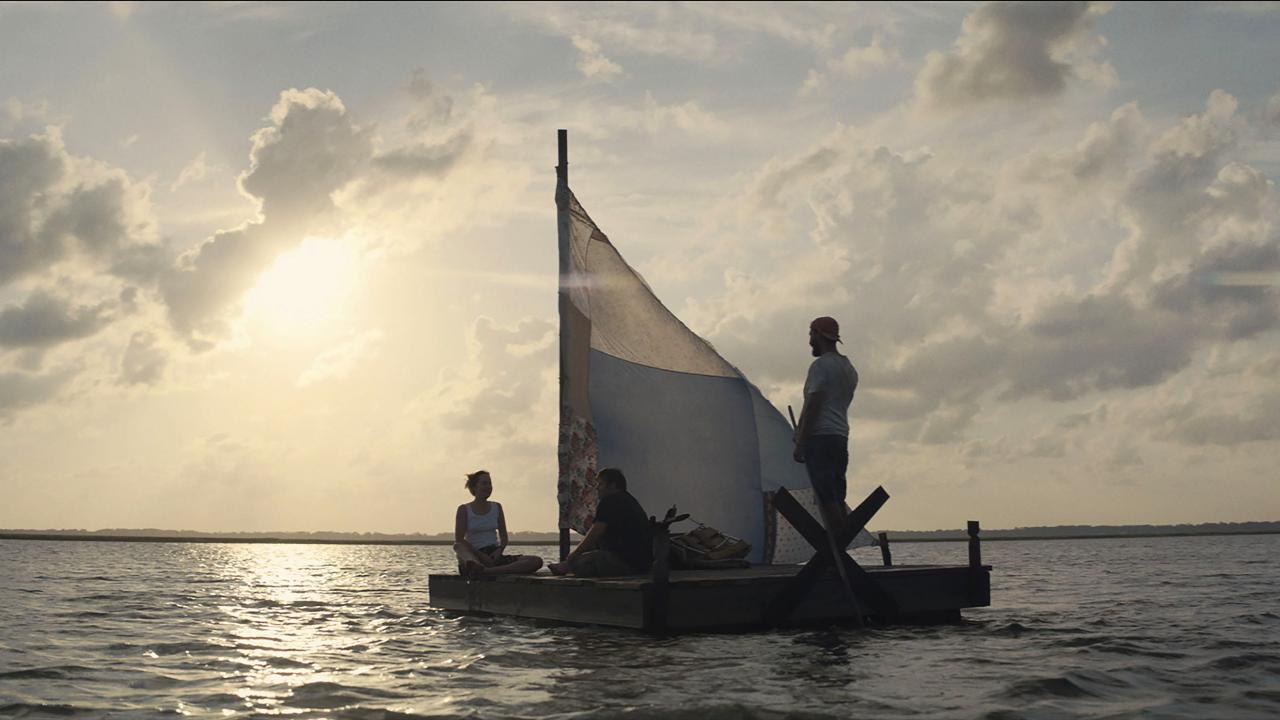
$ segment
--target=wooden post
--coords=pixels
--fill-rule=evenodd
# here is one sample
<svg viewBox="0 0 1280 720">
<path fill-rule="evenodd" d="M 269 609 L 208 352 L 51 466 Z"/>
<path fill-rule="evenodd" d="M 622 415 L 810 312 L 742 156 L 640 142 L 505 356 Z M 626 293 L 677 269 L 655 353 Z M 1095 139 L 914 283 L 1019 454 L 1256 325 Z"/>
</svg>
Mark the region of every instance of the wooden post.
<svg viewBox="0 0 1280 720">
<path fill-rule="evenodd" d="M 653 563 L 651 567 L 651 580 L 648 599 L 648 616 L 645 622 L 647 632 L 662 634 L 666 632 L 668 617 L 669 595 L 669 576 L 670 572 L 669 555 L 670 549 L 668 528 L 666 524 L 654 522 L 651 526 L 653 533 L 652 547 L 653 551 Z"/>
<path fill-rule="evenodd" d="M 836 540 L 837 554 L 833 557 L 827 546 L 830 536 L 822 525 L 809 514 L 785 488 L 778 489 L 774 496 L 775 508 L 801 534 L 814 550 L 815 554 L 769 603 L 762 616 L 762 624 L 768 627 L 776 626 L 785 620 L 813 586 L 822 572 L 832 563 L 843 563 L 852 591 L 864 595 L 865 604 L 877 615 L 892 616 L 897 614 L 896 602 L 843 550 L 862 529 L 890 496 L 879 486 L 847 516 L 845 529 Z M 861 608 L 853 608 L 860 617 Z"/>
<path fill-rule="evenodd" d="M 560 395 L 561 408 L 565 403 L 565 382 L 566 368 L 564 330 L 566 321 L 565 312 L 566 299 L 563 286 L 567 269 L 567 241 L 564 236 L 563 219 L 564 208 L 560 206 L 559 188 L 567 188 L 568 177 L 567 146 L 567 129 L 558 129 L 557 199 L 558 213 L 558 224 L 562 226 L 559 232 L 559 285 L 557 294 L 559 307 L 560 336 L 559 361 Z M 561 527 L 559 535 L 559 561 L 564 562 L 570 551 L 570 541 L 569 528 Z"/>
<path fill-rule="evenodd" d="M 558 182 L 565 185 L 568 184 L 567 138 L 567 129 L 558 129 L 558 157 L 557 174 Z"/>
<path fill-rule="evenodd" d="M 972 570 L 980 570 L 982 565 L 981 556 L 981 549 L 979 535 L 979 521 L 968 521 L 967 526 L 967 531 L 969 538 L 969 565 Z"/>
<path fill-rule="evenodd" d="M 883 566 L 888 567 L 892 567 L 892 561 L 888 537 L 886 532 L 880 532 L 878 536 L 882 556 Z"/>
</svg>

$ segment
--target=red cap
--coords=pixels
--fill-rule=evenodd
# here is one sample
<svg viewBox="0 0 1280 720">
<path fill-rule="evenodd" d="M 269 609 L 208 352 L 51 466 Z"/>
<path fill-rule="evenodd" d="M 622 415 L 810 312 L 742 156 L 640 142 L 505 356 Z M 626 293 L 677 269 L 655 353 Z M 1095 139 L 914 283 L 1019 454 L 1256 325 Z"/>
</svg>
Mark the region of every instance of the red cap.
<svg viewBox="0 0 1280 720">
<path fill-rule="evenodd" d="M 813 320 L 810 325 L 810 330 L 818 332 L 821 335 L 834 342 L 842 342 L 839 333 L 839 323 L 832 317 L 823 316 Z"/>
</svg>

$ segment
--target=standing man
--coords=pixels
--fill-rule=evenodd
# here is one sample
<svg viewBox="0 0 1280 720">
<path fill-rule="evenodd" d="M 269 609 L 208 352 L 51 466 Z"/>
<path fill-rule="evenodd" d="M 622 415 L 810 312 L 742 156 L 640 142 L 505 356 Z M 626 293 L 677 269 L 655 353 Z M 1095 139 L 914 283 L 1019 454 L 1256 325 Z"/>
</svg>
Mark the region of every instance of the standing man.
<svg viewBox="0 0 1280 720">
<path fill-rule="evenodd" d="M 549 565 L 551 572 L 557 575 L 573 574 L 580 577 L 606 577 L 647 573 L 653 561 L 652 541 L 648 518 L 639 502 L 627 491 L 627 481 L 622 472 L 615 468 L 605 468 L 597 474 L 599 501 L 592 525 L 584 538 L 563 562 Z"/>
<path fill-rule="evenodd" d="M 805 464 L 825 522 L 833 537 L 843 530 L 845 523 L 846 473 L 848 465 L 848 411 L 858 384 L 858 373 L 848 358 L 837 351 L 836 344 L 841 342 L 838 323 L 835 319 L 823 316 L 812 321 L 809 330 L 809 345 L 815 359 L 810 366 L 804 388 L 804 402 L 795 434 L 794 461 Z"/>
</svg>

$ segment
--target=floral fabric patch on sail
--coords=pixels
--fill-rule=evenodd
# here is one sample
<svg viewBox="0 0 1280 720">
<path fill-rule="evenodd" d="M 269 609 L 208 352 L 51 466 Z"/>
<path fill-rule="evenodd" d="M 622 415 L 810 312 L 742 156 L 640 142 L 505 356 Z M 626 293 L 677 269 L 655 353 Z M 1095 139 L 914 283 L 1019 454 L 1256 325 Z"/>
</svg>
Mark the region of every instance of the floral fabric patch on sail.
<svg viewBox="0 0 1280 720">
<path fill-rule="evenodd" d="M 595 480 L 598 458 L 597 436 L 594 426 L 584 418 L 574 413 L 570 407 L 562 405 L 558 450 L 559 467 L 558 494 L 561 527 L 569 527 L 580 533 L 586 534 L 593 521 L 598 498 Z"/>
</svg>

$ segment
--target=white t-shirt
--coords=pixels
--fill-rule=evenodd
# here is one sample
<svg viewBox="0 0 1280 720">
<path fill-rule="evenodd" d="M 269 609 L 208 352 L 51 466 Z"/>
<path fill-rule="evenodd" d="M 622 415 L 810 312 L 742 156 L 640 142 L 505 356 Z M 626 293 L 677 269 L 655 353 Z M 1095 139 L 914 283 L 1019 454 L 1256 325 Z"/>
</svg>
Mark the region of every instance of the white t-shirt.
<svg viewBox="0 0 1280 720">
<path fill-rule="evenodd" d="M 847 357 L 833 351 L 825 353 L 813 361 L 809 369 L 804 388 L 804 395 L 807 403 L 813 393 L 821 391 L 824 395 L 823 404 L 816 413 L 814 424 L 808 435 L 835 435 L 849 437 L 848 410 L 858 383 L 857 371 Z"/>
</svg>

